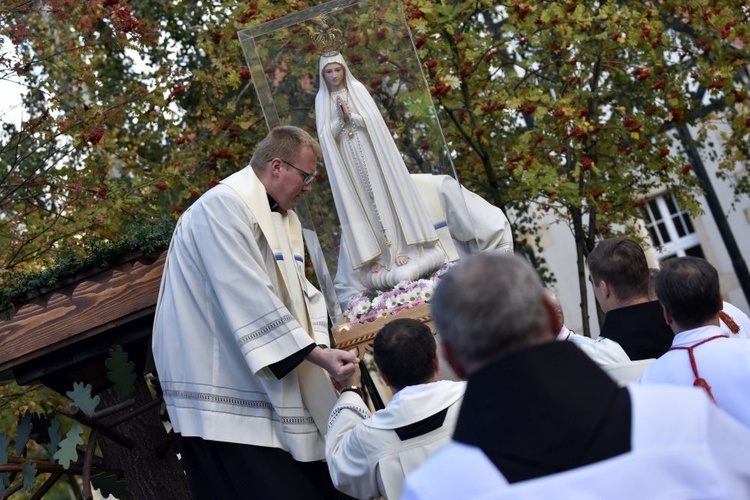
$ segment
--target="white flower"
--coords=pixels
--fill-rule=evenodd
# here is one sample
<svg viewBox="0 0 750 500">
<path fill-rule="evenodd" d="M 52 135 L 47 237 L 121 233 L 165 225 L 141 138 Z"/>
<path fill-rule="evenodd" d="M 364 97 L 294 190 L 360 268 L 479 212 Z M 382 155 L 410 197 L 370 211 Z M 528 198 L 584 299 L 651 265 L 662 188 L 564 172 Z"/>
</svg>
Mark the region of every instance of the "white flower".
<svg viewBox="0 0 750 500">
<path fill-rule="evenodd" d="M 454 263 L 446 263 L 431 278 L 424 278 L 413 281 L 405 280 L 398 283 L 393 289 L 386 291 L 377 291 L 371 301 L 363 292 L 350 301 L 348 307 L 343 313 L 344 320 L 352 324 L 362 323 L 387 316 L 390 311 L 397 308 L 402 309 L 408 309 L 416 305 L 429 302 L 434 292 L 434 288 L 440 280 L 440 276 L 446 272 Z"/>
</svg>

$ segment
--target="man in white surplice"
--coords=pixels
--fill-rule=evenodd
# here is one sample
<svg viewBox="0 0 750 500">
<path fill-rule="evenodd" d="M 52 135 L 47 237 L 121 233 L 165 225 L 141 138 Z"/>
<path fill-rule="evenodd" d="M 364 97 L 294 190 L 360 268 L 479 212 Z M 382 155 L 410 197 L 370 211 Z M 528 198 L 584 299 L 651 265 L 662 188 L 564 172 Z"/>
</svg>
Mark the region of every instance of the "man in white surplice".
<svg viewBox="0 0 750 500">
<path fill-rule="evenodd" d="M 321 294 L 304 277 L 304 253 L 300 223 L 292 209 L 313 180 L 320 153 L 319 145 L 309 134 L 296 127 L 275 127 L 258 146 L 248 166 L 223 180 L 194 203 L 178 220 L 165 264 L 154 323 L 153 351 L 160 383 L 194 498 L 245 498 L 250 489 L 258 498 L 329 498 L 337 496 L 324 463 L 324 434 L 328 416 L 336 398 L 327 370 L 334 378 L 346 378 L 354 372 L 358 358 L 349 352 L 322 348 L 329 344 L 326 313 Z"/>
<path fill-rule="evenodd" d="M 694 257 L 679 257 L 662 261 L 660 273 L 656 274 L 654 286 L 658 298 L 664 310 L 665 319 L 675 333 L 674 340 L 669 350 L 643 371 L 640 381 L 647 384 L 669 384 L 700 387 L 706 391 L 719 407 L 750 428 L 750 340 L 743 338 L 734 338 L 720 326 L 719 315 L 723 307 L 718 272 L 707 260 Z"/>
<path fill-rule="evenodd" d="M 371 415 L 357 386 L 359 380 L 356 375 L 344 382 L 337 402 L 331 414 L 326 439 L 326 456 L 333 483 L 342 491 L 357 498 L 400 498 L 405 475 L 412 471 L 430 455 L 450 441 L 466 383 L 438 379 L 439 367 L 436 342 L 430 329 L 422 322 L 412 319 L 396 319 L 386 324 L 377 334 L 373 343 L 374 359 L 381 377 L 392 391 L 393 397 L 386 407 Z"/>
<path fill-rule="evenodd" d="M 443 275 L 431 302 L 434 325 L 441 334 L 444 356 L 459 376 L 469 378 L 452 442 L 437 452 L 406 478 L 403 499 L 505 498 L 522 499 L 556 498 L 625 499 L 644 498 L 750 498 L 750 431 L 711 403 L 703 391 L 681 387 L 632 385 L 622 388 L 571 342 L 554 342 L 561 325 L 549 296 L 545 294 L 539 277 L 526 260 L 518 256 L 486 252 L 466 258 Z"/>
</svg>

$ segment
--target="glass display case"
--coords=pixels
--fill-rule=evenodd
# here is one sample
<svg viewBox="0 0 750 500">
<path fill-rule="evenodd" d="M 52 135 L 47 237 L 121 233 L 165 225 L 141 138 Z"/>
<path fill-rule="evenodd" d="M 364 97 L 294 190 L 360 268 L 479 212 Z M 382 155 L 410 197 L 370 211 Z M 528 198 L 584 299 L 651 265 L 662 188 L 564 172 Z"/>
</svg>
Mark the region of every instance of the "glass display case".
<svg viewBox="0 0 750 500">
<path fill-rule="evenodd" d="M 442 247 L 437 266 L 431 256 L 427 272 L 414 271 L 413 275 L 397 274 L 389 281 L 367 280 L 369 274 L 409 267 L 425 255 L 445 224 L 445 217 L 430 215 L 430 200 L 422 200 L 412 184 L 439 176 L 456 177 L 449 146 L 445 141 L 419 57 L 400 2 L 336 0 L 264 23 L 238 32 L 268 128 L 292 124 L 308 131 L 321 142 L 324 154 L 312 191 L 306 194 L 296 210 L 301 218 L 309 257 L 335 327 L 367 317 L 386 313 L 373 310 L 373 300 L 380 309 L 392 308 L 410 309 L 426 301 L 423 293 L 451 259 Z M 345 92 L 335 90 L 336 82 L 323 77 L 323 70 L 338 65 L 349 73 Z M 406 304 L 393 300 L 399 293 L 412 303 Z M 361 276 L 347 283 L 350 272 L 361 272 Z M 373 252 L 369 243 L 382 245 Z M 430 227 L 420 232 L 425 219 Z M 424 247 L 412 248 L 425 241 Z"/>
</svg>

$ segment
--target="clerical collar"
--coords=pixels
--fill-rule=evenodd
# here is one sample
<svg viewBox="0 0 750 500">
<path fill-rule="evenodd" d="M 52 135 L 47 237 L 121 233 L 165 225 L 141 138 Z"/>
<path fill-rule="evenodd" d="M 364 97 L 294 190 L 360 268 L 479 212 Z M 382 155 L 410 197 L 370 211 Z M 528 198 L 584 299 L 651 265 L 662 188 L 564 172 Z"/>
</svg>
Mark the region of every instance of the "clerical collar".
<svg viewBox="0 0 750 500">
<path fill-rule="evenodd" d="M 278 202 L 272 197 L 267 192 L 267 196 L 270 208 L 272 212 L 279 212 L 280 208 Z"/>
</svg>

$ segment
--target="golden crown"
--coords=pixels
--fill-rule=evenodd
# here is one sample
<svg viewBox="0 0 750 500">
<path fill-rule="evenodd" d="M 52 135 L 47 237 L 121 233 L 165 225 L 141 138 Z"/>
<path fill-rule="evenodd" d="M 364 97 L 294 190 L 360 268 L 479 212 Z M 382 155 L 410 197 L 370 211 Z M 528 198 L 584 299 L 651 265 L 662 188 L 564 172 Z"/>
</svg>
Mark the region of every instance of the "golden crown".
<svg viewBox="0 0 750 500">
<path fill-rule="evenodd" d="M 312 34 L 311 38 L 316 49 L 322 56 L 333 56 L 340 52 L 341 47 L 343 43 L 343 32 L 339 29 L 330 27 L 327 23 L 327 19 L 323 17 L 319 20 L 320 29 Z"/>
</svg>

